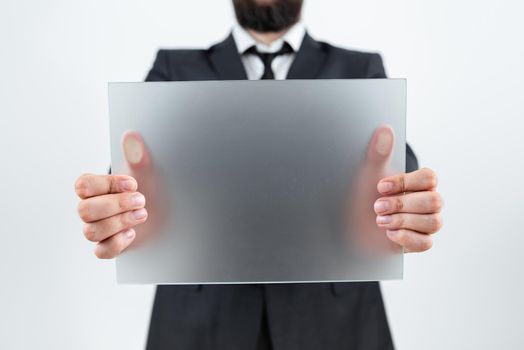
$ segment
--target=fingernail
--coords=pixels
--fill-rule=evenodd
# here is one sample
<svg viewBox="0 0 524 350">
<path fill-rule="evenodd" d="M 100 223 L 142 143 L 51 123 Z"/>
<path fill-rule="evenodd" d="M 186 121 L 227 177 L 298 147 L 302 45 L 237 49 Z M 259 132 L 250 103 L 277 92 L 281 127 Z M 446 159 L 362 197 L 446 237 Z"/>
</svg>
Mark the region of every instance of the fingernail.
<svg viewBox="0 0 524 350">
<path fill-rule="evenodd" d="M 374 205 L 374 208 L 377 213 L 386 212 L 390 207 L 389 202 L 384 200 L 378 200 L 380 201 L 376 201 Z"/>
<path fill-rule="evenodd" d="M 393 183 L 388 181 L 384 182 L 380 182 L 377 187 L 378 191 L 382 193 L 388 193 L 393 190 Z"/>
<path fill-rule="evenodd" d="M 142 194 L 138 193 L 137 193 L 132 196 L 132 201 L 134 206 L 144 206 L 145 204 L 145 198 Z"/>
<path fill-rule="evenodd" d="M 135 184 L 135 182 L 131 180 L 125 180 L 121 182 L 121 189 L 124 191 L 129 191 L 134 190 Z"/>
<path fill-rule="evenodd" d="M 128 161 L 133 164 L 136 164 L 140 162 L 143 156 L 143 154 L 141 144 L 136 138 L 132 137 L 129 137 L 125 139 L 124 144 L 124 148 L 125 156 Z"/>
<path fill-rule="evenodd" d="M 134 238 L 135 234 L 135 231 L 132 229 L 128 229 L 130 230 L 125 231 L 124 235 L 126 239 L 130 239 Z"/>
<path fill-rule="evenodd" d="M 376 145 L 376 150 L 379 154 L 384 156 L 388 155 L 391 149 L 392 138 L 390 133 L 386 132 L 382 132 L 380 133 L 379 133 Z"/>
<path fill-rule="evenodd" d="M 392 222 L 392 217 L 391 215 L 388 215 L 384 216 L 377 216 L 376 221 L 379 224 L 388 224 Z"/>
<path fill-rule="evenodd" d="M 135 220 L 140 220 L 146 217 L 147 213 L 146 209 L 142 208 L 137 210 L 132 211 L 132 215 Z"/>
</svg>

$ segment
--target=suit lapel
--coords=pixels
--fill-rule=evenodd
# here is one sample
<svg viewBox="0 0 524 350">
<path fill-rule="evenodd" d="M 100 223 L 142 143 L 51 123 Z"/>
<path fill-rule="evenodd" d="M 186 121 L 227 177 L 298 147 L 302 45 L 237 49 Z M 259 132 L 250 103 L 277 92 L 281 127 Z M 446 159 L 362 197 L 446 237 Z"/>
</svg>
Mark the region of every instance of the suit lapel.
<svg viewBox="0 0 524 350">
<path fill-rule="evenodd" d="M 210 48 L 210 60 L 212 65 L 220 80 L 246 80 L 247 76 L 242 62 L 238 53 L 236 45 L 233 36 L 230 34 L 225 40 L 215 45 Z"/>
<path fill-rule="evenodd" d="M 322 49 L 321 45 L 306 33 L 300 48 L 288 73 L 286 79 L 315 79 L 318 75 L 328 55 Z"/>
</svg>

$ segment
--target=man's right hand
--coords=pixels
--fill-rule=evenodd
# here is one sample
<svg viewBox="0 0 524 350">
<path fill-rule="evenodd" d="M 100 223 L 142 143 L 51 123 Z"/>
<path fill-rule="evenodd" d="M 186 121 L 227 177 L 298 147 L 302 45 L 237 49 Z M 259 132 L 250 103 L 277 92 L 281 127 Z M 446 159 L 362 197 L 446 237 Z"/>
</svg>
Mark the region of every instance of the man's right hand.
<svg viewBox="0 0 524 350">
<path fill-rule="evenodd" d="M 135 240 L 136 232 L 133 227 L 146 221 L 148 216 L 145 206 L 146 200 L 144 194 L 137 191 L 138 187 L 137 178 L 139 182 L 149 169 L 149 157 L 142 139 L 139 134 L 132 132 L 127 132 L 122 139 L 122 145 L 125 157 L 132 176 L 124 175 L 103 175 L 85 174 L 80 176 L 75 183 L 75 192 L 81 200 L 78 206 L 78 213 L 84 223 L 83 232 L 88 240 L 97 243 L 94 251 L 97 258 L 108 259 L 116 257 L 121 253 Z"/>
</svg>

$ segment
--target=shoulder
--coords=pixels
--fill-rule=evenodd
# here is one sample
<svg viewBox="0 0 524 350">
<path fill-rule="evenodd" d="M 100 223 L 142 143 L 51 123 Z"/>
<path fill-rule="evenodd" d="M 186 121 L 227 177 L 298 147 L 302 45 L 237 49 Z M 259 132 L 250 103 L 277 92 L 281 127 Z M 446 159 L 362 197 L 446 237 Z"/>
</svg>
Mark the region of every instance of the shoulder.
<svg viewBox="0 0 524 350">
<path fill-rule="evenodd" d="M 205 57 L 209 49 L 159 49 L 157 52 L 155 61 L 160 61 L 167 64 L 175 62 L 175 63 L 184 62 L 192 62 L 196 60 L 201 59 Z"/>
<path fill-rule="evenodd" d="M 155 64 L 159 64 L 167 66 L 172 69 L 176 69 L 178 67 L 183 67 L 192 66 L 203 62 L 207 62 L 208 53 L 209 49 L 159 49 L 156 55 Z"/>
<path fill-rule="evenodd" d="M 318 48 L 326 54 L 328 66 L 332 67 L 333 69 L 337 68 L 337 72 L 345 71 L 348 77 L 365 78 L 386 78 L 382 57 L 378 52 L 364 51 L 357 50 L 335 46 L 329 43 L 322 41 L 317 41 Z"/>
<path fill-rule="evenodd" d="M 147 81 L 156 81 L 160 80 L 164 81 L 179 80 L 199 80 L 200 77 L 206 78 L 210 75 L 209 56 L 209 49 L 158 49 L 153 65 L 146 78 Z"/>
<path fill-rule="evenodd" d="M 380 56 L 380 54 L 376 52 L 356 50 L 333 45 L 329 43 L 322 41 L 318 41 L 319 46 L 327 53 L 333 56 L 348 59 L 360 61 L 365 62 L 377 56 Z"/>
</svg>

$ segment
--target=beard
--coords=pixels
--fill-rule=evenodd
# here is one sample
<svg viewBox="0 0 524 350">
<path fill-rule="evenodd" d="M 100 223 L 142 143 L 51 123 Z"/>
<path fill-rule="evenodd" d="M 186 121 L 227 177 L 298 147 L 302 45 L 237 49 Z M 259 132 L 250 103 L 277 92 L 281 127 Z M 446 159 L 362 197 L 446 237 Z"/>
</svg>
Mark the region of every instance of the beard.
<svg viewBox="0 0 524 350">
<path fill-rule="evenodd" d="M 259 32 L 277 32 L 287 29 L 299 21 L 303 0 L 233 0 L 233 4 L 237 20 L 242 28 L 249 29 Z"/>
</svg>

